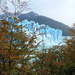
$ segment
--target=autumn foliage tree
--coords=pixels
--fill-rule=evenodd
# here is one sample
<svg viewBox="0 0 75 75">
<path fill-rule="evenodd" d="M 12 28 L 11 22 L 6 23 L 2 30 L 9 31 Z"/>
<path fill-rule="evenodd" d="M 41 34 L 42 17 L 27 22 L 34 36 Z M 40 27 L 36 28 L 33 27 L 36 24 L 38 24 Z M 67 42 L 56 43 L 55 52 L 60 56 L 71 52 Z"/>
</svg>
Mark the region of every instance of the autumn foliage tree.
<svg viewBox="0 0 75 75">
<path fill-rule="evenodd" d="M 53 46 L 53 47 L 49 49 L 45 49 L 46 52 L 39 52 L 36 57 L 36 60 L 34 61 L 33 68 L 35 68 L 34 72 L 35 70 L 35 74 L 33 75 L 37 74 L 38 75 L 63 75 L 63 72 L 64 60 L 63 58 L 64 56 L 62 52 L 61 47 L 57 46 Z"/>
<path fill-rule="evenodd" d="M 8 75 L 13 74 L 19 75 L 18 74 L 24 75 L 28 75 L 30 72 L 30 68 L 29 63 L 30 65 L 29 60 L 31 59 L 30 55 L 33 55 L 35 53 L 33 48 L 36 46 L 32 45 L 33 44 L 35 39 L 37 39 L 33 36 L 30 36 L 25 33 L 27 32 L 22 29 L 25 28 L 21 25 L 17 26 L 19 25 L 15 25 L 20 22 L 16 17 L 22 12 L 27 9 L 28 5 L 28 2 L 24 1 L 22 2 L 19 0 L 7 0 L 7 1 L 5 0 L 0 0 L 0 8 L 2 11 L 3 12 L 6 14 L 6 18 L 5 19 L 1 19 L 0 22 L 0 74 Z M 10 13 L 8 10 L 10 9 L 7 7 L 8 1 L 11 2 L 14 7 L 15 11 L 14 12 L 14 17 L 9 17 Z"/>
<path fill-rule="evenodd" d="M 18 22 L 17 18 L 10 18 L 9 20 L 11 21 L 4 20 L 0 20 L 0 45 L 1 43 L 0 48 L 0 66 L 1 64 L 0 69 L 0 73 L 3 74 L 8 75 L 12 73 L 16 74 L 20 73 L 19 74 L 21 73 L 23 75 L 23 74 L 27 74 L 30 70 L 28 70 L 29 68 L 29 60 L 31 59 L 30 55 L 33 55 L 35 53 L 33 48 L 36 46 L 32 45 L 33 44 L 35 39 L 37 39 L 33 36 L 31 37 L 26 34 L 26 32 L 21 28 L 23 28 L 22 25 L 19 25 L 19 26 L 12 23 L 12 19 L 14 19 L 14 23 Z"/>
<path fill-rule="evenodd" d="M 17 18 L 24 10 L 28 10 L 28 8 L 29 2 L 25 1 L 17 0 L 0 0 L 0 7 L 1 11 L 5 13 L 6 15 L 5 19 L 0 19 L 0 75 L 75 75 L 75 24 L 71 30 L 70 28 L 71 36 L 72 34 L 71 38 L 66 40 L 66 45 L 60 46 L 53 46 L 52 48 L 48 49 L 45 50 L 41 52 L 42 51 L 35 51 L 36 47 L 38 46 L 40 42 L 38 44 L 34 45 L 35 42 L 36 44 L 36 40 L 34 39 L 38 38 L 34 35 L 35 33 L 34 31 L 33 36 L 28 35 L 26 31 L 24 29 L 25 27 L 21 25 L 18 25 L 19 21 L 20 22 L 18 18 Z M 9 12 L 8 1 L 14 6 L 14 12 L 13 16 L 10 16 L 11 13 Z M 32 58 L 36 60 L 32 61 L 34 62 L 30 62 L 30 61 Z"/>
<path fill-rule="evenodd" d="M 30 0 L 28 1 L 15 0 L 0 0 L 0 8 L 3 13 L 6 14 L 6 17 L 10 17 L 8 16 L 12 17 L 15 16 L 13 17 L 18 17 L 23 11 L 30 10 L 29 6 L 30 4 Z M 12 12 L 8 9 L 12 9 L 12 8 L 9 8 L 11 7 L 7 5 L 10 3 L 13 8 L 13 10 L 14 11 Z M 11 12 L 12 14 L 13 13 L 13 16 L 11 16 Z"/>
<path fill-rule="evenodd" d="M 75 75 L 75 23 L 72 28 L 70 30 L 70 34 L 71 34 L 70 38 L 66 40 L 66 45 L 63 50 L 64 50 L 65 54 L 65 58 L 66 62 L 65 60 L 66 64 L 66 75 Z"/>
</svg>

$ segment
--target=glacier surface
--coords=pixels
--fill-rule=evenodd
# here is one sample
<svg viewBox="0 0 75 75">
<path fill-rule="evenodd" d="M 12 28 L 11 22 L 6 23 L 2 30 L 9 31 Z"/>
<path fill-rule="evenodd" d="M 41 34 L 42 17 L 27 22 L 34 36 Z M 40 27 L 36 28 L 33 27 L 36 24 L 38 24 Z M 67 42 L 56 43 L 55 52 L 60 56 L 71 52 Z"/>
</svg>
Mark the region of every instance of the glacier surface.
<svg viewBox="0 0 75 75">
<path fill-rule="evenodd" d="M 25 27 L 22 29 L 26 31 L 28 35 L 33 36 L 33 35 L 37 36 L 37 39 L 36 40 L 38 44 L 41 40 L 41 42 L 38 47 L 42 49 L 47 49 L 51 47 L 51 46 L 58 45 L 62 42 L 62 30 L 52 28 L 47 25 L 43 24 L 39 25 L 39 23 L 35 23 L 34 21 L 29 21 L 26 19 L 21 22 L 16 24 L 18 25 L 22 25 Z M 11 19 L 9 19 L 9 21 L 15 21 L 13 18 Z M 8 19 L 9 18 L 6 19 L 7 21 Z"/>
<path fill-rule="evenodd" d="M 55 29 L 48 26 L 48 25 L 45 25 L 45 24 L 39 25 L 39 23 L 36 23 L 34 21 L 29 21 L 25 19 L 25 20 L 22 21 L 21 24 L 26 27 L 25 28 L 27 32 L 29 35 L 33 35 L 34 34 L 35 36 L 37 36 L 37 44 L 39 42 L 42 40 L 42 42 L 39 45 L 40 48 L 44 48 L 44 49 L 50 48 L 51 46 L 60 44 L 62 42 L 62 30 L 59 30 L 59 29 Z M 32 33 L 33 33 L 33 34 Z"/>
</svg>

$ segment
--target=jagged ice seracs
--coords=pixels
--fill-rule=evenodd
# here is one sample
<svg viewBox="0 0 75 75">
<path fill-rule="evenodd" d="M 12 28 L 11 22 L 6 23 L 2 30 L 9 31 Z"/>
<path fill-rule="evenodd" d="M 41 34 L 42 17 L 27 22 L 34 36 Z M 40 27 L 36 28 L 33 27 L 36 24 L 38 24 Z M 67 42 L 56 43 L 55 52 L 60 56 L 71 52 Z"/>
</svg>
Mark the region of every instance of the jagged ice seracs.
<svg viewBox="0 0 75 75">
<path fill-rule="evenodd" d="M 40 23 L 36 23 L 33 21 L 29 21 L 25 19 L 25 21 L 24 19 L 21 23 L 24 27 L 25 25 L 25 28 L 28 34 L 30 35 L 32 35 L 30 34 L 35 32 L 35 34 L 38 38 L 37 39 L 37 43 L 41 41 L 42 39 L 42 41 L 39 45 L 39 47 L 46 49 L 46 48 L 50 48 L 51 46 L 60 44 L 61 41 L 62 43 L 62 30 L 52 28 L 47 25 L 44 24 L 40 25 L 38 24 Z M 37 31 L 37 29 L 38 29 L 38 30 Z M 39 34 L 41 35 L 38 35 Z"/>
<path fill-rule="evenodd" d="M 36 43 L 39 43 L 41 40 L 41 42 L 38 47 L 39 48 L 44 49 L 42 48 L 47 49 L 55 45 L 59 45 L 62 41 L 62 30 L 52 28 L 47 25 L 43 24 L 39 25 L 39 23 L 35 23 L 34 21 L 29 21 L 26 19 L 21 22 L 17 23 L 17 25 L 23 25 L 24 26 L 23 30 L 25 30 L 28 35 L 33 36 L 33 35 L 37 36 Z M 16 21 L 14 20 L 13 19 L 13 18 L 8 21 Z M 6 20 L 8 20 L 7 18 Z"/>
</svg>

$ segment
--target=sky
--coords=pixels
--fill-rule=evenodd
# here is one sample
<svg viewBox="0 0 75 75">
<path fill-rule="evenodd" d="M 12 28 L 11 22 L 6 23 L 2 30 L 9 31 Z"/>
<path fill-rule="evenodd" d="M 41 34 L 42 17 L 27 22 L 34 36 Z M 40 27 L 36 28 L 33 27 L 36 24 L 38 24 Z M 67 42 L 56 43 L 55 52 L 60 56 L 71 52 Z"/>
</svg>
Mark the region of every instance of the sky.
<svg viewBox="0 0 75 75">
<path fill-rule="evenodd" d="M 73 23 L 75 23 L 75 0 L 32 0 L 30 2 L 31 5 L 29 6 L 32 9 L 28 11 L 26 11 L 22 13 L 26 13 L 30 11 L 32 11 L 40 15 L 42 15 L 54 19 L 54 20 L 61 22 L 71 27 L 73 25 Z M 10 3 L 9 6 L 11 7 L 11 11 L 13 11 L 13 9 Z M 27 2 L 28 0 L 26 0 Z M 23 0 L 22 0 L 23 1 Z M 25 1 L 25 0 L 24 1 Z"/>
<path fill-rule="evenodd" d="M 32 4 L 33 3 L 31 8 L 32 8 L 33 11 L 41 15 L 43 15 L 58 21 L 63 23 L 71 27 L 73 24 L 74 22 L 75 24 L 75 0 L 31 0 Z"/>
</svg>

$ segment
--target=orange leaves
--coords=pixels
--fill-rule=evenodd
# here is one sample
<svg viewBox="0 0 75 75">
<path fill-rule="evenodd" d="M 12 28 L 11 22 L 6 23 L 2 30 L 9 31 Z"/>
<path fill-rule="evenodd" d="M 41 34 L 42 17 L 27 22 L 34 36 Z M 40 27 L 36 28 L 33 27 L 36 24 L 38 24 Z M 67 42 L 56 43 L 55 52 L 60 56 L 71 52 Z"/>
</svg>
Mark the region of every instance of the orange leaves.
<svg viewBox="0 0 75 75">
<path fill-rule="evenodd" d="M 2 72 L 1 73 L 5 72 L 7 75 L 9 74 L 6 72 L 14 73 L 15 71 L 15 74 L 22 72 L 25 73 L 26 72 L 27 73 L 31 70 L 29 70 L 31 67 L 32 66 L 28 64 L 32 58 L 34 58 L 36 57 L 32 55 L 36 54 L 34 50 L 35 48 L 36 47 L 32 44 L 37 42 L 35 42 L 36 37 L 35 39 L 33 36 L 31 38 L 30 36 L 26 34 L 26 32 L 22 30 L 22 26 L 15 25 L 14 23 L 9 22 L 5 20 L 1 20 L 3 21 L 0 21 L 1 22 L 0 27 L 0 62 L 1 62 L 3 67 L 1 68 L 0 69 Z M 19 64 L 20 64 L 21 64 L 19 68 L 15 66 Z M 7 19 L 12 20 L 13 18 L 9 18 Z M 13 19 L 16 19 L 17 22 L 17 19 L 15 18 Z M 11 68 L 11 72 L 10 70 Z"/>
<path fill-rule="evenodd" d="M 6 54 L 4 53 L 8 53 L 8 50 L 0 50 L 0 54 L 2 53 Z"/>
<path fill-rule="evenodd" d="M 63 62 L 55 62 L 54 64 L 57 68 L 61 68 L 59 67 L 63 66 Z"/>
<path fill-rule="evenodd" d="M 9 52 L 16 54 L 14 53 L 18 53 L 18 51 L 16 50 L 12 50 Z"/>
<path fill-rule="evenodd" d="M 10 58 L 11 60 L 16 59 L 21 59 L 25 57 L 21 56 L 15 56 L 14 55 L 10 56 Z"/>
</svg>

